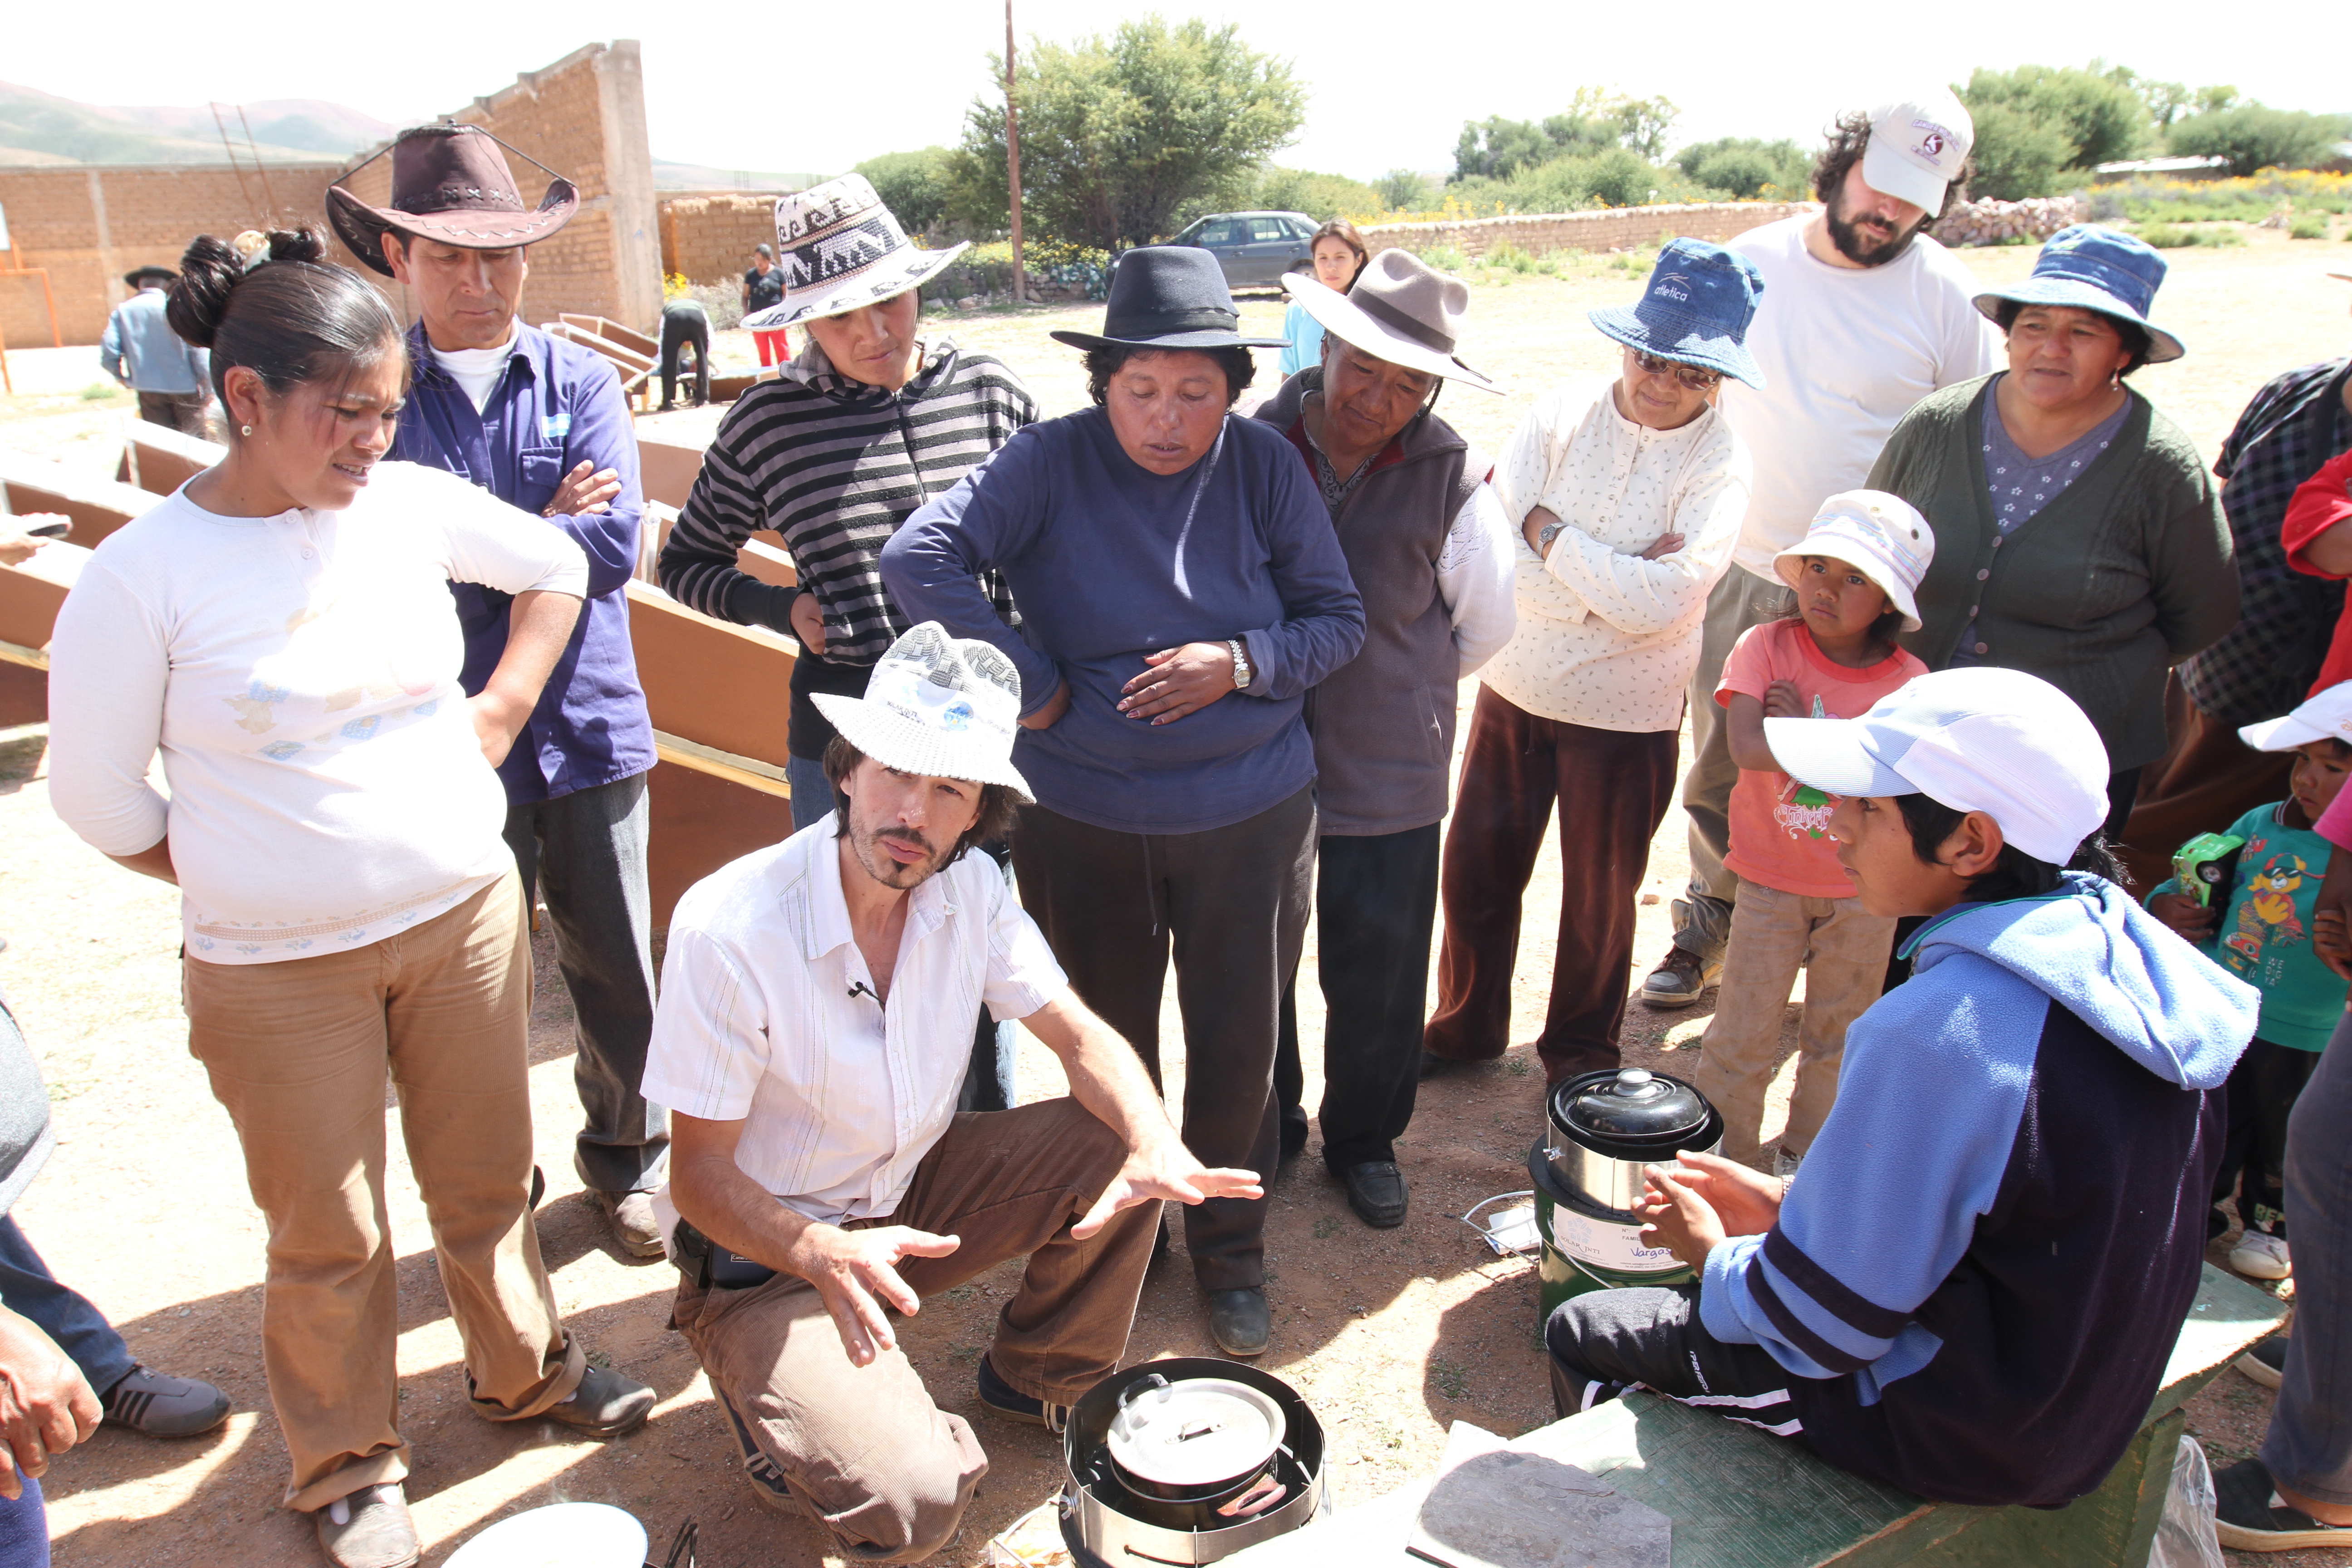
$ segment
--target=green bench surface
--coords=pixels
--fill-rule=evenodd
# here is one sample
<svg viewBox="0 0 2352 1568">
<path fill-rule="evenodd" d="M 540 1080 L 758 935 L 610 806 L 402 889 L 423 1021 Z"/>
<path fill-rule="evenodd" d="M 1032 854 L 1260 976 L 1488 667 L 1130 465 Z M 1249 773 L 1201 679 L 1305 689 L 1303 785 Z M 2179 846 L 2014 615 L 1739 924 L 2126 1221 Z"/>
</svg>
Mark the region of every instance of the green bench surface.
<svg viewBox="0 0 2352 1568">
<path fill-rule="evenodd" d="M 2090 1563 L 2144 1568 L 2167 1489 L 2186 1403 L 2248 1346 L 2269 1335 L 2286 1313 L 2282 1301 L 2207 1264 L 2158 1391 L 2136 1439 L 2101 1489 L 2063 1510 L 1988 1509 L 1937 1503 L 1832 1468 L 1796 1444 L 1660 1396 L 1637 1393 L 1545 1428 L 1544 1452 L 1580 1467 L 1672 1519 L 1674 1568 L 1883 1568 L 1889 1564 L 1935 1564 L 1956 1568 L 2083 1568 Z M 1402 1542 L 1429 1483 L 1423 1481 L 1297 1532 L 1223 1560 L 1236 1568 L 1301 1568 L 1310 1563 L 1418 1564 Z"/>
</svg>

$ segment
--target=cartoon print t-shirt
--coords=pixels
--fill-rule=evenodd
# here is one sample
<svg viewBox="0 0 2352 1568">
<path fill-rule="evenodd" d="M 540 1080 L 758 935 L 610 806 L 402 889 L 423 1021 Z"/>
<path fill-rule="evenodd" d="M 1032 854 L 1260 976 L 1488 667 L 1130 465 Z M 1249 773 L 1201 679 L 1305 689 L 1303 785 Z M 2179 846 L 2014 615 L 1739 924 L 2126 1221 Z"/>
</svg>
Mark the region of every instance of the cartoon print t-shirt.
<svg viewBox="0 0 2352 1568">
<path fill-rule="evenodd" d="M 2257 1037 L 2277 1045 L 2316 1053 L 2324 1049 L 2347 1005 L 2347 982 L 2329 970 L 2314 951 L 2309 937 L 2314 909 L 2332 847 L 2314 830 L 2292 828 L 2283 823 L 2284 802 L 2250 810 L 2227 830 L 2244 840 L 2231 892 L 2205 951 L 2221 964 L 2263 992 Z M 2167 881 L 2149 895 L 2179 890 L 2176 881 Z"/>
<path fill-rule="evenodd" d="M 1797 895 L 1834 899 L 1853 897 L 1853 886 L 1835 859 L 1834 842 L 1826 835 L 1832 799 L 1792 781 L 1784 773 L 1741 771 L 1730 797 L 1728 869 L 1751 881 Z M 1763 700 L 1773 682 L 1792 681 L 1808 710 L 1827 718 L 1856 718 L 1885 696 L 1927 670 L 1925 663 L 1904 650 L 1867 668 L 1848 668 L 1822 656 L 1801 620 L 1781 619 L 1756 626 L 1742 636 L 1727 660 L 1716 693 L 1716 701 L 1727 707 L 1735 693 Z"/>
</svg>

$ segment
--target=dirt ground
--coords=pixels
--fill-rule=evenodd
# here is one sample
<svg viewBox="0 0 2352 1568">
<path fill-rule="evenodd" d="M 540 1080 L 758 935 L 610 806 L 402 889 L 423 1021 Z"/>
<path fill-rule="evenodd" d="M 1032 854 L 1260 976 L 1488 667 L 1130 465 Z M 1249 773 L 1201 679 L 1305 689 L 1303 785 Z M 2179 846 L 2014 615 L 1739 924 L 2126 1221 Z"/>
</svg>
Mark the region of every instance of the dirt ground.
<svg viewBox="0 0 2352 1568">
<path fill-rule="evenodd" d="M 178 917 L 170 889 L 113 868 L 71 837 L 48 809 L 43 730 L 0 732 L 0 977 L 53 1086 L 61 1147 L 16 1214 L 60 1276 L 90 1295 L 154 1366 L 221 1383 L 236 1408 L 226 1428 L 201 1439 L 163 1444 L 108 1430 L 54 1467 L 48 1485 L 58 1562 L 68 1568 L 316 1562 L 307 1523 L 278 1507 L 286 1469 L 257 1358 L 263 1230 L 245 1190 L 235 1136 L 185 1047 L 175 977 Z M 1522 1043 L 1498 1063 L 1431 1081 L 1402 1155 L 1414 1192 L 1407 1225 L 1388 1233 L 1363 1228 L 1310 1152 L 1275 1182 L 1268 1239 L 1276 1335 L 1264 1366 L 1297 1385 L 1333 1431 L 1334 1484 L 1341 1506 L 1378 1496 L 1433 1463 L 1452 1420 L 1517 1433 L 1549 1418 L 1530 1264 L 1491 1258 L 1457 1217 L 1480 1199 L 1523 1186 L 1528 1146 L 1542 1130 L 1541 1072 Z M 705 1568 L 834 1563 L 816 1530 L 761 1510 L 741 1486 L 706 1384 L 667 1320 L 668 1266 L 616 1258 L 564 1154 L 577 1115 L 569 1075 L 570 1006 L 542 938 L 531 1056 L 537 1133 L 551 1187 L 539 1224 L 561 1304 L 593 1355 L 653 1384 L 661 1400 L 643 1431 L 609 1445 L 573 1440 L 547 1424 L 491 1427 L 465 1409 L 457 1350 L 417 1196 L 394 1136 L 390 1205 L 401 1280 L 401 1395 L 417 1464 L 408 1491 L 433 1563 L 494 1518 L 559 1500 L 610 1501 L 646 1522 L 656 1560 L 685 1519 L 700 1521 Z M 2189 342 L 2189 359 L 2143 372 L 2140 384 L 2210 454 L 2253 388 L 2278 370 L 2344 351 L 2347 290 L 2323 276 L 2336 249 L 2256 232 L 2244 249 L 2175 251 L 2161 318 Z M 1580 258 L 1561 277 L 1492 275 L 1476 287 L 1465 358 L 1513 388 L 1507 398 L 1449 391 L 1440 410 L 1489 452 L 1545 384 L 1608 368 L 1615 352 L 1582 321 L 1586 307 L 1633 299 L 1639 275 L 1603 258 Z M 929 1303 L 901 1334 L 941 1405 L 972 1418 L 994 1466 L 945 1564 L 977 1563 L 987 1538 L 1048 1497 L 1060 1474 L 1053 1439 L 980 1414 L 971 1379 L 1017 1263 Z M 111 473 L 121 403 L 79 397 L 97 379 L 92 349 L 11 353 L 19 396 L 0 401 L 0 445 Z M 1045 340 L 1046 328 L 1093 321 L 1094 308 L 971 313 L 951 322 L 960 342 L 998 353 L 1023 372 L 1050 413 L 1075 407 L 1083 395 L 1075 353 Z M 1212 1354 L 1180 1245 L 1148 1281 L 1128 1355 Z M 2228 1372 L 2190 1409 L 2217 1467 L 2253 1451 L 2269 1412 L 2269 1394 Z M 1528 890 L 1513 1035 L 1532 1039 L 1548 984 L 1559 863 L 1547 856 Z M 1687 1075 L 1713 999 L 1682 1015 L 1628 1009 L 1625 1059 Z M 1671 813 L 1653 845 L 1635 972 L 1662 952 L 1685 866 L 1680 813 Z M 1020 1064 L 1024 1100 L 1060 1091 L 1056 1064 L 1031 1042 Z M 1963 252 L 1987 279 L 2021 276 L 2031 251 Z M 1311 1106 L 1319 1083 L 1320 1011 L 1303 1006 Z M 2273 1557 L 2292 1568 L 2352 1568 L 2352 1552 Z M 1273 327 L 1278 307 L 1258 300 L 1244 310 L 1252 326 Z M 694 411 L 659 417 L 688 427 L 711 416 Z"/>
</svg>

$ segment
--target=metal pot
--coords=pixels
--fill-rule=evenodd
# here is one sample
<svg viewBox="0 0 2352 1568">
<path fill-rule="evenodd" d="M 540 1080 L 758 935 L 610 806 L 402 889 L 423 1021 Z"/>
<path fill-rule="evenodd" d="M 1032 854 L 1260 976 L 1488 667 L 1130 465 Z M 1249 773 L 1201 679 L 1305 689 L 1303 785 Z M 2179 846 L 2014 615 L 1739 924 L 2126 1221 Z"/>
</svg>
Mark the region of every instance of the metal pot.
<svg viewBox="0 0 2352 1568">
<path fill-rule="evenodd" d="M 1287 1418 L 1273 1396 L 1227 1377 L 1171 1380 L 1155 1372 L 1144 1381 L 1122 1391 L 1106 1438 L 1114 1476 L 1129 1489 L 1143 1497 L 1167 1501 L 1221 1504 L 1248 1489 L 1265 1475 L 1286 1433 Z"/>
<path fill-rule="evenodd" d="M 1635 1067 L 1583 1074 L 1560 1082 L 1548 1097 L 1551 1144 L 1542 1150 L 1554 1183 L 1587 1207 L 1629 1219 L 1643 1189 L 1643 1165 L 1670 1161 L 1679 1152 L 1713 1152 L 1721 1145 L 1723 1118 L 1690 1083 Z"/>
</svg>

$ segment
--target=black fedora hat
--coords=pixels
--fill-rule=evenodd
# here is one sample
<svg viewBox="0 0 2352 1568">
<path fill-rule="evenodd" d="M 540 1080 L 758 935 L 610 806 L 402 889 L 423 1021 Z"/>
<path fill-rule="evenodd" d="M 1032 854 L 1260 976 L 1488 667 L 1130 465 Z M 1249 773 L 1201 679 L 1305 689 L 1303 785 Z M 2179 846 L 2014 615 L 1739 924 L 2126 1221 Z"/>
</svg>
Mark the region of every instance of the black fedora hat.
<svg viewBox="0 0 2352 1568">
<path fill-rule="evenodd" d="M 175 268 L 165 266 L 151 264 L 136 268 L 122 275 L 125 285 L 135 290 L 144 287 L 147 280 L 152 279 L 166 289 L 177 280 L 179 275 Z"/>
<path fill-rule="evenodd" d="M 387 277 L 393 269 L 382 252 L 381 237 L 388 230 L 467 248 L 506 250 L 551 237 L 575 216 L 581 201 L 575 185 L 517 150 L 517 154 L 551 177 L 537 208 L 527 208 L 500 149 L 508 145 L 478 127 L 444 122 L 409 128 L 400 132 L 392 144 L 346 171 L 327 190 L 328 216 L 340 238 L 364 265 Z M 387 207 L 372 206 L 345 188 L 342 183 L 388 151 L 393 160 L 392 197 Z"/>
<path fill-rule="evenodd" d="M 1286 338 L 1243 338 L 1238 332 L 1239 316 L 1217 260 L 1209 251 L 1190 246 L 1143 247 L 1123 253 L 1113 271 L 1101 334 L 1056 330 L 1049 335 L 1059 342 L 1087 350 L 1109 346 L 1167 349 L 1288 346 Z"/>
</svg>

